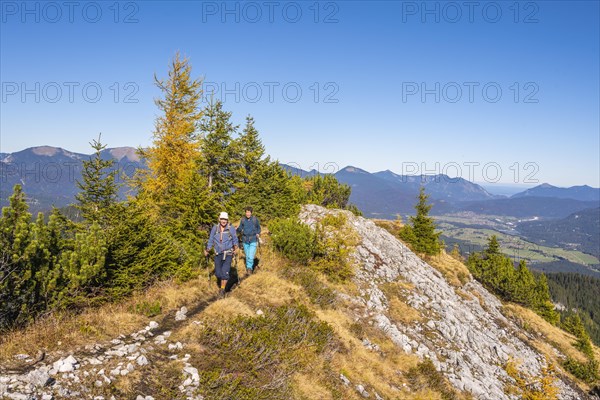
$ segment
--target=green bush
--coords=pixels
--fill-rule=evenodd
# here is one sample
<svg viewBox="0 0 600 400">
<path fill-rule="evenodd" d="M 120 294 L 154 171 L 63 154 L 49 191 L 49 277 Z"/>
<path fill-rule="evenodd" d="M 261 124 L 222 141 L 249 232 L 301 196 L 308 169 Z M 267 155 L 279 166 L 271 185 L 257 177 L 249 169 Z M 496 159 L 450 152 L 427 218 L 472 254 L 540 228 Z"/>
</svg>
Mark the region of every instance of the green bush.
<svg viewBox="0 0 600 400">
<path fill-rule="evenodd" d="M 292 261 L 304 264 L 308 263 L 314 256 L 316 245 L 316 236 L 312 229 L 308 226 L 299 222 L 294 219 L 281 219 L 272 221 L 269 226 L 274 247 L 282 253 L 286 257 Z"/>
<path fill-rule="evenodd" d="M 350 211 L 356 216 L 363 216 L 363 214 L 361 210 L 354 204 L 349 204 L 344 208 L 349 211 Z"/>
<path fill-rule="evenodd" d="M 267 309 L 262 317 L 241 316 L 218 326 L 206 326 L 201 336 L 201 344 L 210 350 L 202 360 L 203 364 L 199 366 L 200 376 L 200 393 L 213 399 L 277 399 L 286 400 L 291 397 L 290 381 L 293 374 L 300 369 L 310 365 L 315 356 L 333 348 L 334 331 L 327 323 L 319 321 L 305 306 L 290 306 Z"/>
<path fill-rule="evenodd" d="M 159 300 L 151 302 L 147 301 L 143 301 L 139 303 L 136 303 L 132 310 L 135 313 L 143 315 L 147 317 L 151 317 L 161 314 L 162 307 Z"/>
<path fill-rule="evenodd" d="M 333 290 L 319 280 L 317 273 L 314 270 L 306 268 L 303 266 L 293 266 L 291 265 L 284 269 L 284 276 L 288 279 L 304 288 L 304 289 L 312 303 L 313 303 L 324 309 L 332 307 L 335 305 L 336 296 Z"/>
<path fill-rule="evenodd" d="M 334 176 L 329 174 L 323 175 L 318 174 L 313 176 L 305 178 L 305 187 L 307 191 L 306 195 L 308 203 L 321 205 L 328 208 L 346 208 L 351 192 L 350 186 L 340 183 Z"/>
<path fill-rule="evenodd" d="M 354 274 L 354 265 L 350 254 L 358 243 L 358 238 L 356 233 L 346 225 L 347 219 L 343 213 L 337 214 L 330 214 L 324 217 L 317 226 L 317 253 L 310 265 L 312 269 L 324 274 L 327 278 L 333 282 L 344 282 L 351 278 Z"/>
<path fill-rule="evenodd" d="M 598 370 L 598 361 L 591 359 L 584 363 L 577 360 L 569 356 L 566 361 L 562 364 L 566 369 L 576 377 L 589 384 L 593 384 L 600 379 L 600 376 Z"/>
<path fill-rule="evenodd" d="M 350 254 L 358 242 L 356 233 L 350 228 L 346 226 L 347 218 L 343 213 L 326 215 L 319 223 L 314 231 L 309 227 L 293 219 L 279 220 L 273 221 L 270 225 L 274 246 L 287 258 L 301 264 L 306 264 L 313 270 L 323 274 L 333 282 L 345 282 L 354 275 L 354 266 L 351 259 Z"/>
</svg>

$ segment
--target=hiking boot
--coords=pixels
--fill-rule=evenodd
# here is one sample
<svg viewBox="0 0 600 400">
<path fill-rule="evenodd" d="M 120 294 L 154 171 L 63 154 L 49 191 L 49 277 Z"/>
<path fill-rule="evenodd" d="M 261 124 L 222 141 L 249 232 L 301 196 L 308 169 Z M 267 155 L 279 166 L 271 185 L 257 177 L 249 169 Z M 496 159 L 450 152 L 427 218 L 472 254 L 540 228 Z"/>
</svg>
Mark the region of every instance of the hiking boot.
<svg viewBox="0 0 600 400">
<path fill-rule="evenodd" d="M 249 268 L 247 269 L 246 270 L 246 274 L 247 276 L 252 275 L 253 271 L 253 270 Z"/>
<path fill-rule="evenodd" d="M 224 298 L 225 296 L 225 289 L 220 289 L 218 294 L 218 298 Z"/>
</svg>

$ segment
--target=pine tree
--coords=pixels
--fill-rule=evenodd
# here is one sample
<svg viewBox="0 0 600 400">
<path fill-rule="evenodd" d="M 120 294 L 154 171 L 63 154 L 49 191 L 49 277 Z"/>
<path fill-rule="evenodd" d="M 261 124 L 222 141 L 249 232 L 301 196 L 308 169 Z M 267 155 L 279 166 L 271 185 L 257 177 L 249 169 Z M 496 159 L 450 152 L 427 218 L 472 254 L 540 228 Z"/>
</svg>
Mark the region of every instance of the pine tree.
<svg viewBox="0 0 600 400">
<path fill-rule="evenodd" d="M 557 325 L 560 321 L 560 314 L 554 309 L 554 305 L 551 300 L 551 297 L 546 275 L 542 273 L 538 277 L 533 291 L 532 292 L 532 301 L 534 310 L 545 319 L 551 323 Z"/>
<path fill-rule="evenodd" d="M 440 233 L 435 232 L 436 227 L 433 218 L 429 217 L 428 214 L 432 207 L 427 201 L 429 196 L 425 194 L 425 189 L 421 186 L 418 198 L 419 201 L 415 207 L 416 211 L 416 216 L 411 216 L 410 219 L 412 226 L 412 234 L 414 237 L 412 244 L 414 250 L 418 252 L 433 255 L 440 252 L 440 244 L 439 239 Z"/>
<path fill-rule="evenodd" d="M 105 265 L 107 248 L 106 239 L 101 227 L 94 221 L 87 232 L 81 232 L 76 234 L 73 244 L 73 249 L 61 253 L 60 263 L 65 281 L 65 285 L 57 295 L 57 300 L 60 305 L 65 306 L 75 305 L 79 306 L 87 304 L 81 302 L 93 299 L 98 296 L 97 290 L 103 286 L 105 282 L 106 272 Z"/>
<path fill-rule="evenodd" d="M 53 307 L 59 294 L 68 283 L 64 275 L 64 272 L 60 263 L 61 254 L 66 251 L 73 248 L 73 242 L 76 229 L 75 224 L 63 215 L 58 209 L 54 208 L 49 216 L 44 239 L 43 245 L 49 256 L 48 266 L 48 270 L 39 273 L 38 279 L 40 287 L 40 300 L 43 304 L 42 309 L 48 309 Z"/>
<path fill-rule="evenodd" d="M 587 356 L 592 359 L 594 358 L 593 348 L 591 342 L 590 338 L 588 334 L 578 313 L 573 313 L 565 317 L 562 323 L 562 328 L 576 336 L 577 340 L 574 344 L 576 348 L 580 350 Z"/>
<path fill-rule="evenodd" d="M 502 254 L 496 236 L 491 236 L 488 241 L 488 246 L 482 251 L 471 254 L 468 259 L 467 266 L 475 278 L 504 300 L 517 302 L 532 309 L 549 322 L 554 324 L 558 323 L 559 316 L 550 300 L 550 293 L 545 275 L 541 274 L 537 279 L 527 267 L 525 261 L 521 261 L 516 271 L 512 260 Z"/>
<path fill-rule="evenodd" d="M 30 297 L 31 280 L 33 273 L 26 252 L 31 242 L 31 215 L 28 211 L 25 194 L 20 185 L 15 185 L 13 192 L 9 199 L 9 206 L 3 208 L 0 220 L 0 305 L 0 330 L 27 320 L 27 310 Z"/>
<path fill-rule="evenodd" d="M 82 216 L 88 224 L 97 223 L 106 228 L 109 224 L 111 209 L 115 205 L 117 198 L 118 186 L 115 181 L 117 170 L 111 170 L 114 163 L 114 159 L 102 159 L 101 152 L 107 147 L 101 143 L 101 138 L 99 134 L 98 140 L 93 140 L 90 144 L 95 151 L 94 155 L 88 160 L 83 160 L 83 167 L 82 176 L 83 182 L 77 181 L 77 185 L 81 191 L 75 196 L 78 202 L 77 207 L 82 212 Z"/>
<path fill-rule="evenodd" d="M 313 176 L 305 178 L 307 191 L 307 200 L 309 203 L 318 204 L 330 208 L 341 208 L 343 209 L 347 207 L 351 191 L 350 185 L 342 184 L 332 175 L 328 174 L 324 175 L 317 174 Z"/>
</svg>

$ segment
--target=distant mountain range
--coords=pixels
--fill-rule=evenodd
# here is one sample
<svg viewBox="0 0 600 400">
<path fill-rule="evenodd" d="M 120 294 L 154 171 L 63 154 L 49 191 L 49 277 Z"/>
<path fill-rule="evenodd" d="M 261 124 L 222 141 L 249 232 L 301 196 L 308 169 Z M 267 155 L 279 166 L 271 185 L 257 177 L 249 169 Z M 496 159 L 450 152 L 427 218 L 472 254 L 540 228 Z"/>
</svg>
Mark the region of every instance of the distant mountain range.
<svg viewBox="0 0 600 400">
<path fill-rule="evenodd" d="M 414 207 L 420 186 L 424 186 L 433 204 L 432 213 L 438 215 L 469 210 L 479 214 L 521 217 L 563 218 L 575 212 L 600 206 L 600 189 L 583 186 L 560 188 L 544 184 L 509 197 L 491 194 L 480 185 L 461 178 L 452 178 L 443 174 L 414 176 L 397 174 L 389 170 L 371 173 L 354 166 L 348 166 L 334 174 L 340 182 L 350 185 L 352 189 L 351 202 L 355 203 L 368 217 L 394 218 L 398 215 L 414 214 Z M 22 184 L 33 212 L 49 209 L 52 205 L 62 207 L 72 203 L 78 190 L 76 181 L 81 179 L 82 162 L 91 155 L 71 152 L 64 149 L 50 146 L 40 146 L 13 153 L 0 153 L 0 206 L 6 206 L 15 183 Z M 103 150 L 102 158 L 115 160 L 115 166 L 123 175 L 132 176 L 136 168 L 146 168 L 132 147 L 120 147 Z M 303 176 L 319 174 L 316 170 L 308 171 L 282 164 L 291 173 Z M 124 197 L 128 187 L 121 187 L 120 196 Z"/>
<path fill-rule="evenodd" d="M 71 152 L 60 148 L 48 146 L 40 146 L 9 154 L 5 153 L 0 154 L 0 206 L 8 205 L 8 199 L 12 192 L 14 185 L 18 183 L 22 185 L 27 196 L 29 205 L 32 212 L 48 210 L 52 206 L 63 207 L 74 202 L 74 195 L 79 192 L 76 182 L 81 179 L 82 161 L 88 159 L 90 155 Z M 103 150 L 101 154 L 103 159 L 115 159 L 114 169 L 120 170 L 118 181 L 123 182 L 121 176 L 124 174 L 131 177 L 136 169 L 145 167 L 136 154 L 136 149 L 129 147 L 120 147 Z M 127 187 L 121 187 L 119 194 L 123 199 L 128 189 Z"/>
<path fill-rule="evenodd" d="M 540 197 L 513 197 L 502 199 L 495 199 L 487 201 L 468 202 L 461 204 L 456 204 L 457 211 L 470 211 L 479 214 L 516 217 L 521 218 L 537 217 L 544 218 L 563 218 L 572 213 L 588 208 L 596 207 L 600 205 L 598 201 L 583 201 L 566 198 Z"/>
<path fill-rule="evenodd" d="M 420 186 L 424 186 L 433 205 L 432 214 L 439 215 L 464 211 L 469 211 L 479 214 L 505 216 L 520 218 L 534 217 L 549 218 L 563 218 L 576 211 L 599 206 L 599 200 L 594 198 L 594 190 L 597 194 L 600 190 L 588 187 L 559 188 L 546 184 L 541 185 L 510 197 L 493 195 L 479 185 L 461 178 L 451 178 L 443 174 L 413 176 L 396 174 L 389 170 L 373 173 L 352 166 L 348 166 L 335 173 L 335 177 L 341 182 L 351 186 L 352 192 L 350 200 L 360 208 L 367 216 L 382 218 L 395 218 L 397 214 L 404 215 L 414 214 L 414 207 Z M 303 176 L 315 175 L 317 171 L 306 171 L 286 166 L 288 171 Z M 552 197 L 552 192 L 546 188 L 558 189 L 562 196 Z"/>
<path fill-rule="evenodd" d="M 600 201 L 600 189 L 591 187 L 586 185 L 580 186 L 575 186 L 567 188 L 559 188 L 546 183 L 545 183 L 535 187 L 513 195 L 511 198 L 536 197 L 551 197 L 565 199 L 571 199 L 583 201 Z"/>
</svg>

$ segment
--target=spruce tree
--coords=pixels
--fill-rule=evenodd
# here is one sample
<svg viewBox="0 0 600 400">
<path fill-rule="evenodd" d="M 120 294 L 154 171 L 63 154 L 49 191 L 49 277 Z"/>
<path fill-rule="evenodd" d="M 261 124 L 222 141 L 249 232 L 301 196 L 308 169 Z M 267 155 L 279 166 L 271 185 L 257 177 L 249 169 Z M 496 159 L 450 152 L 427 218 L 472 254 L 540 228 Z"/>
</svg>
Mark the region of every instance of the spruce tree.
<svg viewBox="0 0 600 400">
<path fill-rule="evenodd" d="M 497 239 L 496 235 L 493 235 L 489 237 L 488 241 L 488 245 L 484 253 L 486 256 L 490 257 L 494 255 L 498 255 L 501 254 L 500 250 L 500 246 Z"/>
<path fill-rule="evenodd" d="M 435 232 L 436 227 L 433 218 L 428 216 L 432 206 L 426 202 L 429 196 L 425 194 L 425 189 L 421 186 L 418 198 L 418 202 L 415 207 L 416 211 L 416 216 L 411 216 L 410 219 L 412 226 L 412 234 L 414 238 L 412 244 L 414 250 L 418 252 L 430 255 L 438 254 L 440 251 L 439 232 Z"/>
<path fill-rule="evenodd" d="M 248 183 L 240 192 L 240 196 L 244 203 L 252 205 L 255 209 L 255 213 L 261 220 L 266 221 L 271 219 L 288 217 L 297 214 L 304 199 L 305 194 L 302 184 L 302 179 L 296 176 L 290 177 L 286 171 L 275 161 L 271 161 L 268 157 L 267 159 L 258 164 L 257 168 L 252 174 Z"/>
<path fill-rule="evenodd" d="M 238 143 L 234 143 L 234 135 L 238 128 L 231 123 L 231 112 L 226 112 L 221 101 L 217 100 L 209 104 L 204 111 L 204 116 L 200 124 L 200 128 L 203 138 L 201 147 L 202 153 L 200 165 L 200 171 L 208 180 L 208 186 L 210 190 L 217 198 L 219 203 L 224 205 L 233 191 L 236 185 L 242 178 L 242 160 L 240 160 L 240 149 Z"/>
<path fill-rule="evenodd" d="M 81 191 L 76 195 L 77 207 L 81 212 L 83 217 L 88 224 L 98 223 L 105 228 L 109 225 L 109 220 L 112 208 L 115 204 L 117 200 L 118 184 L 114 181 L 118 170 L 111 170 L 114 164 L 114 159 L 103 159 L 100 152 L 107 147 L 101 143 L 101 136 L 99 135 L 98 140 L 93 140 L 90 144 L 95 151 L 94 155 L 89 159 L 83 161 L 82 182 L 77 180 L 77 185 Z"/>
<path fill-rule="evenodd" d="M 535 278 L 529 269 L 528 269 L 525 261 L 521 260 L 518 266 L 514 277 L 514 281 L 512 289 L 512 300 L 518 303 L 531 307 L 537 304 L 534 294 L 536 289 L 536 282 Z"/>
<path fill-rule="evenodd" d="M 239 148 L 240 152 L 239 156 L 243 167 L 243 172 L 242 180 L 246 185 L 249 181 L 251 176 L 256 171 L 264 156 L 265 152 L 265 148 L 260 139 L 259 134 L 254 125 L 254 119 L 250 116 L 246 116 L 246 124 L 241 135 L 237 140 L 239 144 Z"/>
</svg>

